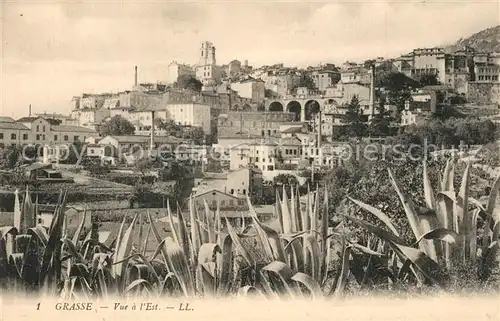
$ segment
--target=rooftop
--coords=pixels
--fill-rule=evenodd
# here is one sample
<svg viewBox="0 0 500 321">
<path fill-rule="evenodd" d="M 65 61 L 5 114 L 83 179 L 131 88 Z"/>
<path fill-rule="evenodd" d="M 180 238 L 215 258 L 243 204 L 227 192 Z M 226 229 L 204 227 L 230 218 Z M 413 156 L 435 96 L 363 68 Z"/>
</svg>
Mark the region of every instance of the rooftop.
<svg viewBox="0 0 500 321">
<path fill-rule="evenodd" d="M 55 126 L 51 126 L 51 127 L 53 131 L 68 132 L 78 132 L 95 133 L 95 131 L 91 129 L 84 127 L 78 126 L 58 125 L 53 125 Z"/>
<path fill-rule="evenodd" d="M 9 122 L 0 122 L 0 129 L 20 130 L 29 130 L 29 128 L 22 124 L 23 123 Z"/>
</svg>

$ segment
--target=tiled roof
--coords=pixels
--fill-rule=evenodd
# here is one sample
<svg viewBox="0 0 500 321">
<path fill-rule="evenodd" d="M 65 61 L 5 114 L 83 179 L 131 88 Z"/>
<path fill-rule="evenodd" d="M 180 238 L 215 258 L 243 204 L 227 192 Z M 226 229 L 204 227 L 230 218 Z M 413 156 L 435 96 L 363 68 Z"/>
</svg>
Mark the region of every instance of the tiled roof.
<svg viewBox="0 0 500 321">
<path fill-rule="evenodd" d="M 2 123 L 6 122 L 9 123 L 15 122 L 15 120 L 13 118 L 9 117 L 0 116 L 0 122 Z"/>
<path fill-rule="evenodd" d="M 29 130 L 29 128 L 22 124 L 23 123 L 9 122 L 0 122 L 0 129 L 20 130 Z"/>
<path fill-rule="evenodd" d="M 120 143 L 146 143 L 150 141 L 150 136 L 142 135 L 130 135 L 118 136 L 112 135 L 108 137 L 110 137 L 114 138 L 116 140 Z M 155 136 L 154 138 L 154 142 L 157 143 L 178 143 L 182 142 L 182 140 L 173 136 Z"/>
<path fill-rule="evenodd" d="M 53 126 L 51 126 L 51 127 L 53 131 L 70 132 L 80 132 L 95 133 L 95 131 L 91 129 L 85 127 L 77 126 L 57 125 Z"/>
<path fill-rule="evenodd" d="M 24 122 L 22 123 L 30 122 L 30 123 L 39 118 L 41 117 L 23 117 L 19 119 L 18 118 L 17 122 Z"/>
</svg>

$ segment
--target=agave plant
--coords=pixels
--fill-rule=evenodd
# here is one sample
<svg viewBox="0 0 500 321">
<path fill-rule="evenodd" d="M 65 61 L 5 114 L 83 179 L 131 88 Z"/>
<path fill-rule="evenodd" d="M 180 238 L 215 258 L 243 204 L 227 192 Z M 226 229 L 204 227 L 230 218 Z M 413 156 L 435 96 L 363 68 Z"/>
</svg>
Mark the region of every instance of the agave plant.
<svg viewBox="0 0 500 321">
<path fill-rule="evenodd" d="M 499 217 L 493 214 L 500 186 L 500 178 L 497 178 L 492 187 L 486 207 L 476 200 L 469 196 L 471 163 L 467 163 L 462 179 L 459 191 L 455 191 L 453 184 L 456 162 L 449 159 L 442 175 L 442 179 L 436 193 L 433 188 L 428 175 L 427 162 L 423 163 L 423 179 L 424 195 L 426 207 L 418 207 L 403 191 L 390 169 L 388 169 L 390 180 L 399 198 L 416 240 L 415 244 L 408 244 L 403 241 L 397 229 L 392 223 L 390 218 L 379 209 L 355 199 L 348 197 L 350 201 L 375 216 L 387 229 L 380 228 L 366 221 L 347 215 L 347 219 L 362 227 L 382 240 L 389 246 L 392 257 L 392 263 L 396 268 L 392 270 L 402 276 L 410 272 L 420 283 L 445 285 L 447 277 L 454 268 L 469 264 L 476 266 L 478 271 L 480 280 L 486 280 L 494 268 L 498 268 L 499 235 L 500 229 Z M 481 238 L 478 232 L 478 223 L 483 218 L 484 226 Z"/>
</svg>

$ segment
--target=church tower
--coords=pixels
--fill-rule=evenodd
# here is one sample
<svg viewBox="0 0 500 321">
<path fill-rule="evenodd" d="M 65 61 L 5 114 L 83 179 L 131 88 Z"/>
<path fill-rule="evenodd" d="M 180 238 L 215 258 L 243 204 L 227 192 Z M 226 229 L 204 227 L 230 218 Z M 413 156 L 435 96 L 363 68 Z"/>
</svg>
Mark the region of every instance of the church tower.
<svg viewBox="0 0 500 321">
<path fill-rule="evenodd" d="M 210 42 L 206 41 L 201 44 L 200 53 L 200 58 L 199 65 L 216 65 L 216 49 L 214 45 Z"/>
</svg>

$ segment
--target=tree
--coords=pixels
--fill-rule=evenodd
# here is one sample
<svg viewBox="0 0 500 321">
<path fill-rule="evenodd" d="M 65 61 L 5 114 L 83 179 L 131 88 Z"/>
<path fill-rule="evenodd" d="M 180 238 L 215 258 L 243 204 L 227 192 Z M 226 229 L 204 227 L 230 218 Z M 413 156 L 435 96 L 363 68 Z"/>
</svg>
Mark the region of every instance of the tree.
<svg viewBox="0 0 500 321">
<path fill-rule="evenodd" d="M 171 119 L 164 120 L 160 118 L 156 118 L 155 120 L 156 126 L 158 129 L 166 131 L 168 135 L 172 136 L 179 137 L 181 132 L 182 132 L 182 128 L 181 126 L 177 124 Z"/>
<path fill-rule="evenodd" d="M 135 131 L 134 126 L 126 119 L 120 115 L 116 115 L 103 124 L 100 129 L 100 135 L 102 136 L 115 135 L 119 136 L 124 135 L 133 135 Z"/>
<path fill-rule="evenodd" d="M 17 167 L 21 164 L 22 164 L 22 156 L 21 151 L 19 146 L 10 146 L 10 145 L 6 147 L 1 149 L 1 153 L 0 166 L 3 169 L 13 169 Z"/>
<path fill-rule="evenodd" d="M 184 75 L 186 74 L 178 76 L 176 84 L 178 88 L 187 89 L 189 89 L 195 91 L 200 92 L 203 86 L 201 82 L 193 76 L 191 75 Z"/>
<path fill-rule="evenodd" d="M 436 74 L 423 74 L 419 77 L 418 76 L 417 81 L 420 87 L 428 86 L 432 86 L 439 85 L 439 82 Z"/>
<path fill-rule="evenodd" d="M 273 178 L 273 185 L 276 190 L 276 188 L 280 191 L 282 191 L 283 186 L 285 186 L 285 189 L 289 191 L 291 187 L 295 189 L 299 184 L 299 183 L 297 179 L 294 175 L 288 174 L 279 174 Z"/>
<path fill-rule="evenodd" d="M 344 121 L 347 125 L 347 131 L 349 136 L 353 137 L 362 138 L 365 134 L 366 130 L 366 126 L 363 121 L 362 116 L 362 110 L 358 98 L 355 94 L 352 98 L 350 102 L 347 106 L 347 110 L 345 116 Z"/>
<path fill-rule="evenodd" d="M 81 166 L 82 165 L 84 170 L 88 171 L 91 175 L 96 176 L 104 175 L 110 172 L 109 166 L 102 163 L 101 159 L 98 157 L 84 157 L 81 162 Z"/>
<path fill-rule="evenodd" d="M 381 98 L 377 107 L 378 113 L 375 114 L 370 123 L 369 127 L 369 131 L 370 135 L 375 136 L 387 136 L 391 133 L 389 129 L 392 118 L 389 111 L 386 111 L 385 107 L 386 101 L 385 97 L 381 97 Z"/>
<path fill-rule="evenodd" d="M 205 134 L 202 128 L 200 127 L 194 127 L 189 126 L 191 127 L 185 127 L 183 131 L 183 138 L 191 140 L 195 145 L 203 145 L 204 143 L 205 138 Z"/>
</svg>

